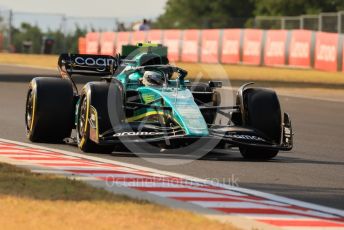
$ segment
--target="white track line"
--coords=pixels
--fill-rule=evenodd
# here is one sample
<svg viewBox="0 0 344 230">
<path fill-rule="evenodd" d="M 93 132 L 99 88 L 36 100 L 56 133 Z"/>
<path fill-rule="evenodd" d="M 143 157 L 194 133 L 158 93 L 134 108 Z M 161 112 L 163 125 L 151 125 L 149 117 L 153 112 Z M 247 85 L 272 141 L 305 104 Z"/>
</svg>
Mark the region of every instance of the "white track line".
<svg viewBox="0 0 344 230">
<path fill-rule="evenodd" d="M 67 151 L 56 149 L 44 147 L 37 145 L 24 143 L 0 138 L 0 141 L 36 148 L 57 152 L 67 155 L 86 159 L 98 162 L 120 165 L 120 166 L 127 167 L 137 170 L 149 171 L 155 174 L 182 178 L 182 179 L 196 182 L 208 185 L 214 186 L 214 182 L 186 175 L 164 171 L 155 169 L 132 164 L 115 161 L 91 156 L 87 156 L 83 154 L 75 153 Z M 325 212 L 322 214 L 328 213 L 344 217 L 344 211 L 342 210 L 332 208 L 310 203 L 296 200 L 262 192 L 254 190 L 236 187 L 220 183 L 215 185 L 224 189 L 227 189 L 250 195 L 264 198 L 278 202 L 304 207 L 315 211 Z M 156 192 L 149 192 L 154 194 Z"/>
</svg>

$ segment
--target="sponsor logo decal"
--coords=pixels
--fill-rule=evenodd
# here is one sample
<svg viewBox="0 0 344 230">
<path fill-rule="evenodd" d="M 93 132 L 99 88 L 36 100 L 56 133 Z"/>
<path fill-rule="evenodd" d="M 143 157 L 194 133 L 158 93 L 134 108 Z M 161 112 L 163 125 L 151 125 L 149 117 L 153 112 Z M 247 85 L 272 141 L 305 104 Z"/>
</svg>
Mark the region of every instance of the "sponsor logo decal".
<svg viewBox="0 0 344 230">
<path fill-rule="evenodd" d="M 335 46 L 327 45 L 320 45 L 320 46 L 316 53 L 316 58 L 320 61 L 331 62 L 335 62 L 337 57 L 336 48 Z"/>
<path fill-rule="evenodd" d="M 305 42 L 297 42 L 295 41 L 291 46 L 290 57 L 293 58 L 308 58 L 309 56 L 310 50 L 309 43 Z"/>
<path fill-rule="evenodd" d="M 250 140 L 259 141 L 266 141 L 262 138 L 257 136 L 251 135 L 243 135 L 235 134 L 231 134 L 230 137 L 238 139 Z"/>
<path fill-rule="evenodd" d="M 155 96 L 152 94 L 143 94 L 142 96 L 144 101 L 146 102 L 144 103 L 149 103 L 155 100 Z"/>
<path fill-rule="evenodd" d="M 243 53 L 244 53 L 244 56 L 259 56 L 260 54 L 260 42 L 258 41 L 247 41 L 247 44 L 245 45 Z"/>
<path fill-rule="evenodd" d="M 216 41 L 205 41 L 204 44 L 204 48 L 203 46 L 202 53 L 205 55 L 215 55 L 217 54 L 218 46 L 218 42 Z"/>
<path fill-rule="evenodd" d="M 233 40 L 226 40 L 228 41 L 224 41 L 224 45 L 223 52 L 224 55 L 235 55 L 239 54 L 239 41 Z"/>
<path fill-rule="evenodd" d="M 151 136 L 162 135 L 165 133 L 161 132 L 120 132 L 122 133 L 117 133 L 113 135 L 114 137 L 129 136 Z"/>
<path fill-rule="evenodd" d="M 283 57 L 284 55 L 284 51 L 285 43 L 281 41 L 269 41 L 267 48 L 266 55 L 268 57 Z"/>
<path fill-rule="evenodd" d="M 198 45 L 196 41 L 184 41 L 183 40 L 184 44 L 183 54 L 197 54 L 198 49 Z"/>
<path fill-rule="evenodd" d="M 88 57 L 86 58 L 82 57 L 76 57 L 74 60 L 77 65 L 86 66 L 95 66 L 100 67 L 96 70 L 100 71 L 104 71 L 106 70 L 106 66 L 109 66 L 113 64 L 114 62 L 114 60 L 113 59 L 103 58 L 98 58 Z"/>
<path fill-rule="evenodd" d="M 179 45 L 179 40 L 166 40 L 165 43 L 166 46 L 168 46 L 169 52 L 178 53 Z"/>
</svg>

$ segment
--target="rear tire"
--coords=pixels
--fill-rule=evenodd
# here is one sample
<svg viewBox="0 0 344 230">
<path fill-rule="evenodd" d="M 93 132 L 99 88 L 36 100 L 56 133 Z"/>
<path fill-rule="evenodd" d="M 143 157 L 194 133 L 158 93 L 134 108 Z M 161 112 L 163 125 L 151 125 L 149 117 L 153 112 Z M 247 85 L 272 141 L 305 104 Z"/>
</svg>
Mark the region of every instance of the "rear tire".
<svg viewBox="0 0 344 230">
<path fill-rule="evenodd" d="M 69 80 L 58 78 L 38 77 L 33 79 L 30 83 L 26 101 L 25 121 L 26 133 L 28 139 L 33 142 L 48 142 L 57 143 L 62 142 L 64 138 L 69 137 L 74 125 L 73 119 L 74 111 L 74 97 L 72 84 Z"/>
<path fill-rule="evenodd" d="M 244 124 L 249 127 L 254 129 L 265 137 L 266 139 L 274 144 L 280 144 L 281 140 L 282 128 L 282 115 L 279 101 L 277 96 L 275 92 L 270 90 L 258 88 L 249 88 L 244 91 L 243 95 L 244 107 L 244 115 L 245 119 Z M 273 158 L 278 154 L 279 150 L 273 150 L 261 148 L 244 147 L 240 147 L 240 151 L 242 155 L 245 159 L 250 159 L 267 160 Z"/>
</svg>

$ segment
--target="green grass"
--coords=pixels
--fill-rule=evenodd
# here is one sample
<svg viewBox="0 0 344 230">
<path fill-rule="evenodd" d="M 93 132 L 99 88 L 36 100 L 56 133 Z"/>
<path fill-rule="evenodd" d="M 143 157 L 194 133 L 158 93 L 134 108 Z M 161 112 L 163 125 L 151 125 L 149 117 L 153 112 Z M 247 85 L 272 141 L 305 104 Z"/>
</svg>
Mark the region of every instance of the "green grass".
<svg viewBox="0 0 344 230">
<path fill-rule="evenodd" d="M 140 200 L 132 199 L 128 197 L 120 195 L 116 195 L 101 189 L 92 187 L 80 181 L 68 179 L 52 175 L 32 173 L 27 170 L 10 165 L 0 163 L 0 223 L 1 229 L 118 229 L 201 229 L 207 228 L 211 230 L 220 229 L 235 229 L 231 225 L 222 223 L 185 211 L 173 209 Z"/>
<path fill-rule="evenodd" d="M 104 200 L 112 202 L 122 201 L 143 202 L 143 201 L 134 200 L 124 196 L 114 195 L 106 191 L 92 187 L 82 182 L 73 179 L 73 180 L 48 174 L 44 174 L 32 173 L 17 167 L 5 164 L 0 164 L 0 194 L 21 197 L 44 200 L 70 200 L 79 201 L 86 200 L 90 201 L 97 200 Z"/>
</svg>

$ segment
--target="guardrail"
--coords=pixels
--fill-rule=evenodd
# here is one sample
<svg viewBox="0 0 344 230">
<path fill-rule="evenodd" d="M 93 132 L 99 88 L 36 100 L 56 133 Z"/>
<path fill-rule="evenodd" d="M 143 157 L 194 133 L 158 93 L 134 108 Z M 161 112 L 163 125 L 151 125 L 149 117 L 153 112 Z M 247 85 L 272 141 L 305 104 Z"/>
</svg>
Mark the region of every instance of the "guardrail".
<svg viewBox="0 0 344 230">
<path fill-rule="evenodd" d="M 170 61 L 175 62 L 181 61 L 186 62 L 237 64 L 242 64 L 260 66 L 308 68 L 314 68 L 318 70 L 329 71 L 333 72 L 338 71 L 344 71 L 344 34 L 319 32 L 304 30 L 271 30 L 249 29 L 213 29 L 199 30 L 191 29 L 189 30 L 157 30 L 125 32 L 105 32 L 101 33 L 93 32 L 88 33 L 85 38 L 79 38 L 79 52 L 87 54 L 101 54 L 112 55 L 117 52 L 121 52 L 122 45 L 150 41 L 153 43 L 161 43 L 167 46 L 169 51 L 168 57 Z"/>
</svg>

